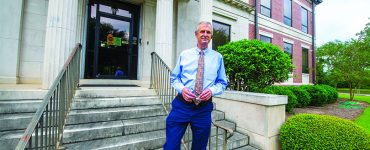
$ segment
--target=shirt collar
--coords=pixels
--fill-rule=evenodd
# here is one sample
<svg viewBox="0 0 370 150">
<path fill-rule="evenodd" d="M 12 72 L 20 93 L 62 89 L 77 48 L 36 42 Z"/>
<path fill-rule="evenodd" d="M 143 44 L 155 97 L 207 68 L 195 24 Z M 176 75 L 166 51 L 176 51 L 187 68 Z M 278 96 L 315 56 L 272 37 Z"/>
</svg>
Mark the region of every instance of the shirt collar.
<svg viewBox="0 0 370 150">
<path fill-rule="evenodd" d="M 195 52 L 198 54 L 199 54 L 201 50 L 196 46 L 195 48 Z M 204 55 L 206 55 L 206 52 L 207 54 L 209 50 L 210 52 L 209 47 L 207 47 L 207 48 L 202 51 L 204 51 Z"/>
</svg>

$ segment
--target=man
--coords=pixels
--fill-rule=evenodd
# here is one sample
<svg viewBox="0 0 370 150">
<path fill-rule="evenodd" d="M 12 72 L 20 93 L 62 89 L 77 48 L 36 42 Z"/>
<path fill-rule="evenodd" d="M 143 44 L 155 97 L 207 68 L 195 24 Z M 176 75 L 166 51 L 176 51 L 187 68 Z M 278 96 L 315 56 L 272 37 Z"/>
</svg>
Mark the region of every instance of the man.
<svg viewBox="0 0 370 150">
<path fill-rule="evenodd" d="M 227 86 L 226 76 L 224 66 L 223 59 L 221 54 L 208 48 L 208 44 L 212 38 L 212 26 L 210 22 L 200 22 L 197 27 L 195 34 L 197 41 L 197 46 L 182 52 L 179 57 L 176 65 L 171 76 L 171 84 L 178 92 L 178 94 L 172 102 L 172 109 L 166 121 L 166 142 L 164 146 L 164 150 L 180 150 L 181 140 L 189 123 L 191 127 L 193 139 L 192 142 L 192 150 L 205 150 L 206 148 L 210 132 L 212 120 L 211 113 L 213 109 L 212 96 L 222 94 Z"/>
</svg>

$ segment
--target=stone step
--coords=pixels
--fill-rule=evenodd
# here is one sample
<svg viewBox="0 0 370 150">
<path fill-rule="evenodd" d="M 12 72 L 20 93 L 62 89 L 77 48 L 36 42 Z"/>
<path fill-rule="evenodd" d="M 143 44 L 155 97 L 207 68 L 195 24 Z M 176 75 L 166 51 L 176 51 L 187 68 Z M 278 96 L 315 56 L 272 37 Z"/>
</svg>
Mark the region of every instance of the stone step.
<svg viewBox="0 0 370 150">
<path fill-rule="evenodd" d="M 113 86 L 118 85 L 132 85 L 145 86 L 149 86 L 150 82 L 150 81 L 132 80 L 126 80 L 108 79 L 80 79 L 79 84 L 83 86 L 88 85 L 86 86 L 93 85 L 109 85 Z"/>
<path fill-rule="evenodd" d="M 67 118 L 67 124 L 76 124 L 94 122 L 110 121 L 119 120 L 129 119 L 134 118 L 138 118 L 154 116 L 160 116 L 165 114 L 164 110 L 162 106 L 163 105 L 154 105 L 152 106 L 140 106 L 130 107 L 108 108 L 97 109 L 77 110 L 72 110 L 69 114 Z"/>
<path fill-rule="evenodd" d="M 234 132 L 234 135 L 227 140 L 227 145 L 228 149 L 234 149 L 239 148 L 245 146 L 249 144 L 248 141 L 249 140 L 248 137 L 240 133 L 236 132 Z M 218 136 L 218 142 L 216 147 L 216 136 L 212 136 L 211 139 L 211 144 L 210 149 L 214 150 L 217 146 L 217 149 L 222 149 L 223 147 L 223 136 Z M 186 145 L 190 150 L 192 142 L 188 142 L 190 143 L 186 143 Z M 185 145 L 182 145 L 182 149 L 185 149 L 184 146 Z M 209 144 L 207 147 L 208 150 L 209 146 Z"/>
<path fill-rule="evenodd" d="M 19 140 L 25 131 L 26 130 L 14 130 L 12 131 L 6 131 L 0 132 L 0 143 L 1 147 L 0 149 L 6 150 L 15 149 L 16 145 L 18 144 Z"/>
<path fill-rule="evenodd" d="M 88 124 L 70 125 L 66 125 L 63 135 L 63 142 L 66 143 L 85 141 L 97 139 L 106 138 L 125 135 L 145 132 L 157 130 L 165 129 L 165 122 L 166 116 L 156 116 L 154 117 L 140 118 L 136 119 L 124 120 L 106 122 L 92 123 Z"/>
<path fill-rule="evenodd" d="M 12 130 L 23 129 L 27 128 L 27 127 L 30 122 L 32 118 L 35 113 L 19 113 L 15 114 L 0 114 L 0 131 Z"/>
<path fill-rule="evenodd" d="M 136 106 L 155 105 L 157 105 L 161 104 L 161 103 L 158 97 L 128 97 L 124 98 L 118 97 L 116 98 L 75 98 L 73 101 L 72 105 L 72 109 L 83 109 L 102 108 L 110 108 L 117 107 Z"/>
<path fill-rule="evenodd" d="M 154 90 L 143 87 L 103 87 L 105 88 L 99 87 L 81 87 L 81 90 L 77 90 L 75 96 L 75 98 L 83 97 L 83 98 L 110 97 L 140 97 L 145 96 L 143 97 L 152 96 L 157 96 Z"/>
<path fill-rule="evenodd" d="M 241 148 L 237 148 L 234 150 L 260 150 L 250 145 L 246 145 L 248 146 L 239 147 Z"/>
<path fill-rule="evenodd" d="M 154 131 L 141 133 L 122 136 L 109 138 L 100 139 L 94 140 L 75 143 L 64 144 L 65 148 L 69 150 L 92 149 L 139 149 L 137 150 L 146 149 L 162 149 L 165 142 L 165 130 L 157 130 L 159 131 Z M 248 137 L 242 134 L 236 132 L 232 138 L 228 139 L 228 148 L 233 149 L 248 145 Z M 222 149 L 222 139 L 219 139 L 218 149 Z M 211 149 L 216 149 L 215 143 L 211 144 Z M 215 142 L 215 137 L 212 137 L 212 141 Z"/>
<path fill-rule="evenodd" d="M 11 89 L 0 89 L 0 101 L 5 100 L 38 100 L 43 99 L 47 92 L 47 90 L 30 90 L 32 89 L 27 90 Z"/>
<path fill-rule="evenodd" d="M 154 131 L 135 134 L 110 138 L 107 138 L 95 140 L 76 143 L 65 144 L 64 146 L 65 146 L 67 150 L 72 150 L 93 149 L 133 149 L 131 150 L 138 149 L 138 150 L 145 149 L 154 149 L 161 148 L 163 145 L 165 141 L 165 130 L 157 130 L 159 131 Z"/>
<path fill-rule="evenodd" d="M 23 112 L 36 112 L 42 102 L 42 100 L 1 100 L 0 103 L 0 114 L 3 113 L 18 113 Z"/>
</svg>

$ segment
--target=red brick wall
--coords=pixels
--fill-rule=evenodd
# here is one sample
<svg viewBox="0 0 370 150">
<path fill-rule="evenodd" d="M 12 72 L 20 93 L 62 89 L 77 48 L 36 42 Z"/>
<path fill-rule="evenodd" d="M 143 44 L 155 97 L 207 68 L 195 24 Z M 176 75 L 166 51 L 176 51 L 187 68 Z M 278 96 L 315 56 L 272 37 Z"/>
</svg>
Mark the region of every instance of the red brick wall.
<svg viewBox="0 0 370 150">
<path fill-rule="evenodd" d="M 272 8 L 272 19 L 275 20 L 280 21 L 278 22 L 283 22 L 284 8 L 283 9 L 284 4 L 283 0 L 271 0 Z"/>
<path fill-rule="evenodd" d="M 288 39 L 292 41 L 294 41 L 293 48 L 293 63 L 295 67 L 295 68 L 293 71 L 294 79 L 293 77 L 293 82 L 296 83 L 301 83 L 302 81 L 302 43 L 306 45 L 310 46 L 309 51 L 309 67 L 312 68 L 312 64 L 311 60 L 312 60 L 311 44 L 302 42 L 302 41 L 292 38 L 286 36 L 280 33 L 274 32 L 263 28 L 259 28 L 259 29 L 269 33 L 273 34 L 272 43 L 278 46 L 284 51 L 284 43 L 283 38 Z M 250 24 L 250 28 L 252 28 L 254 29 L 252 24 Z M 312 77 L 310 76 L 310 83 Z M 311 68 L 310 70 L 310 74 L 311 74 Z M 251 32 L 249 35 L 251 36 Z"/>
<path fill-rule="evenodd" d="M 254 39 L 255 35 L 254 24 L 249 24 L 249 39 Z"/>
</svg>

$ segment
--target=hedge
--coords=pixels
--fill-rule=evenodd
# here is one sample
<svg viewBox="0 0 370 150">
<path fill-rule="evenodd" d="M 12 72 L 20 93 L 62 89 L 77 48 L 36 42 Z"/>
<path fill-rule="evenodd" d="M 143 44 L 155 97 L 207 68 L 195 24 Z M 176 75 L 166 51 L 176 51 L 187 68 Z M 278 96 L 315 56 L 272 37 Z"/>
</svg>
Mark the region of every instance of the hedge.
<svg viewBox="0 0 370 150">
<path fill-rule="evenodd" d="M 366 133 L 365 129 L 357 125 L 351 121 L 340 118 L 334 116 L 311 114 L 299 114 L 288 119 L 282 126 L 280 130 L 280 139 L 281 145 L 283 150 L 308 149 L 326 149 L 330 150 L 337 149 L 370 149 L 370 134 Z"/>
<path fill-rule="evenodd" d="M 305 107 L 306 107 L 310 104 L 311 100 L 310 94 L 304 89 L 299 86 L 289 86 L 288 88 L 294 93 L 297 98 L 297 103 L 296 107 L 300 108 Z"/>
<path fill-rule="evenodd" d="M 323 87 L 328 93 L 328 103 L 333 103 L 337 101 L 338 97 L 338 93 L 336 89 L 328 85 L 317 85 Z"/>
<path fill-rule="evenodd" d="M 325 104 L 327 104 L 328 100 L 328 93 L 324 88 L 320 86 L 305 85 L 300 87 L 304 89 L 310 94 L 311 100 L 310 105 L 315 106 L 321 106 Z"/>
</svg>

